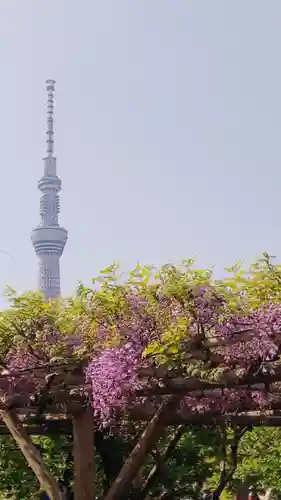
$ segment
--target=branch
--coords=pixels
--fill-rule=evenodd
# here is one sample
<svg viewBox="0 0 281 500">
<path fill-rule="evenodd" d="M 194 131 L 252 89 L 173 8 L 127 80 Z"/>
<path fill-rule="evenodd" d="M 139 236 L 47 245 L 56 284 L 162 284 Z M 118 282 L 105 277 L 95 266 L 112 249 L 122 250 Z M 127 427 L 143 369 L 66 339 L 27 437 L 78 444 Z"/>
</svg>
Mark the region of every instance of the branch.
<svg viewBox="0 0 281 500">
<path fill-rule="evenodd" d="M 25 339 L 26 343 L 26 346 L 30 354 L 36 358 L 40 361 L 42 361 L 46 362 L 47 358 L 45 354 L 43 352 L 43 355 L 39 355 L 39 353 L 35 351 L 30 343 L 30 337 L 27 335 L 14 323 L 13 326 L 16 331 L 18 335 Z"/>
<path fill-rule="evenodd" d="M 170 441 L 166 447 L 164 451 L 160 456 L 157 464 L 153 467 L 148 476 L 146 480 L 138 500 L 144 500 L 147 494 L 161 470 L 165 462 L 171 457 L 178 442 L 182 436 L 186 429 L 186 425 L 180 425 L 174 433 Z"/>
<path fill-rule="evenodd" d="M 136 446 L 128 458 L 116 479 L 110 488 L 104 500 L 119 500 L 128 493 L 133 481 L 144 462 L 148 453 L 152 450 L 156 442 L 162 434 L 165 428 L 170 412 L 174 410 L 178 405 L 181 398 L 178 396 L 170 396 L 166 401 L 162 403 L 159 409 L 147 426 Z"/>
<path fill-rule="evenodd" d="M 49 404 L 53 402 L 53 396 L 50 392 L 53 384 L 54 384 L 56 380 L 61 374 L 55 373 L 54 373 L 47 375 L 45 378 L 46 383 L 44 387 L 42 388 L 37 396 L 37 405 L 36 418 L 39 419 L 44 413 L 48 405 Z"/>
<path fill-rule="evenodd" d="M 232 478 L 237 467 L 237 462 L 238 446 L 241 439 L 248 429 L 248 427 L 241 429 L 235 429 L 233 438 L 232 442 L 230 446 L 230 465 L 231 466 L 227 467 L 227 462 L 226 435 L 224 436 L 225 440 L 223 447 L 224 458 L 218 486 L 214 491 L 212 495 L 212 500 L 218 500 L 221 494 L 229 482 Z"/>
</svg>

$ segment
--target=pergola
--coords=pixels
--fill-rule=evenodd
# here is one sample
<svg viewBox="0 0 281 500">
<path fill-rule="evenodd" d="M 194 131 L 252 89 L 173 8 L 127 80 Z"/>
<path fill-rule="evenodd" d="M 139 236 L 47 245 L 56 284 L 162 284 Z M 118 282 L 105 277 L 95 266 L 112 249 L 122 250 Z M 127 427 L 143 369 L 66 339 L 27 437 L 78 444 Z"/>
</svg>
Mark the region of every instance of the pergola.
<svg viewBox="0 0 281 500">
<path fill-rule="evenodd" d="M 127 410 L 130 420 L 147 422 L 147 426 L 116 480 L 107 493 L 105 500 L 117 500 L 123 498 L 124 491 L 129 490 L 148 454 L 152 452 L 158 439 L 163 433 L 166 426 L 174 425 L 179 438 L 182 426 L 193 425 L 215 426 L 234 425 L 241 427 L 258 426 L 281 426 L 281 367 L 279 361 L 262 363 L 258 370 L 239 376 L 230 370 L 217 381 L 202 380 L 196 377 L 184 377 L 175 372 L 164 368 L 149 367 L 141 369 L 139 374 L 141 378 L 146 379 L 145 389 L 139 390 L 135 395 L 157 398 L 158 403 L 156 411 L 145 411 L 142 405 L 134 404 Z M 74 482 L 75 500 L 94 500 L 94 444 L 95 426 L 90 402 L 89 389 L 85 384 L 83 362 L 70 362 L 39 366 L 13 373 L 2 373 L 1 378 L 12 379 L 16 386 L 18 381 L 31 376 L 37 381 L 41 389 L 28 396 L 16 391 L 2 399 L 2 422 L 0 426 L 0 434 L 12 434 L 19 445 L 20 438 L 29 439 L 28 435 L 47 435 L 54 434 L 73 436 Z M 216 395 L 218 402 L 223 391 L 232 389 L 238 391 L 262 392 L 275 397 L 261 408 L 245 404 L 238 404 L 234 411 L 223 412 L 219 409 L 205 412 L 193 411 L 183 415 L 178 409 L 181 399 L 191 395 L 199 399 Z M 175 445 L 174 441 L 166 453 L 166 459 Z M 52 498 L 64 498 L 54 493 Z M 194 357 L 198 359 L 198 353 L 193 353 Z"/>
</svg>

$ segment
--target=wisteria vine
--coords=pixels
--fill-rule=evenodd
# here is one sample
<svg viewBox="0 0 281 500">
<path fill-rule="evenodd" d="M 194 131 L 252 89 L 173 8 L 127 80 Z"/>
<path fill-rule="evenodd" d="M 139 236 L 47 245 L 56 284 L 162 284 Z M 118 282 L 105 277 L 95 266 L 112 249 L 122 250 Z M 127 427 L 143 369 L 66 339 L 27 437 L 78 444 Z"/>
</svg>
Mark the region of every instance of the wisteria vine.
<svg viewBox="0 0 281 500">
<path fill-rule="evenodd" d="M 35 295 L 14 299 L 13 310 L 3 312 L 0 318 L 0 361 L 2 368 L 0 379 L 0 389 L 3 396 L 19 392 L 30 397 L 44 387 L 45 379 L 33 373 L 19 377 L 12 375 L 17 371 L 60 361 L 66 364 L 71 361 L 84 362 L 84 393 L 90 398 L 96 421 L 102 426 L 111 426 L 139 407 L 151 413 L 159 404 L 161 397 L 146 390 L 154 384 L 165 384 L 165 376 L 143 376 L 144 370 L 151 368 L 164 367 L 169 376 L 182 377 L 195 377 L 199 380 L 212 381 L 223 381 L 229 373 L 239 378 L 259 372 L 265 363 L 279 363 L 281 344 L 281 271 L 267 257 L 252 269 L 250 275 L 244 276 L 240 269 L 234 269 L 232 281 L 216 282 L 209 271 L 193 271 L 189 263 L 184 269 L 166 265 L 156 275 L 146 268 L 138 268 L 126 283 L 120 283 L 111 272 L 107 272 L 100 287 L 91 289 L 80 287 L 78 297 L 67 301 L 45 303 L 43 298 Z M 223 388 L 183 395 L 178 411 L 183 416 L 198 413 L 218 414 L 260 408 L 269 408 L 281 402 L 281 382 L 275 382 L 270 389 L 253 387 L 238 389 Z"/>
</svg>

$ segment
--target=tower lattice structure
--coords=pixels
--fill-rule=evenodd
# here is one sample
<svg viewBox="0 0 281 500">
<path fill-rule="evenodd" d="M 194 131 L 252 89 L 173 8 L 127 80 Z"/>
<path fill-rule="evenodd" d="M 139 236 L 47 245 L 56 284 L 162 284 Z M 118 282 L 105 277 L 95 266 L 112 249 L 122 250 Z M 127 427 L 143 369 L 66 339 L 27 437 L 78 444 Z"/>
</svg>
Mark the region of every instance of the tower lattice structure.
<svg viewBox="0 0 281 500">
<path fill-rule="evenodd" d="M 57 176 L 56 161 L 54 154 L 54 102 L 55 80 L 47 80 L 46 84 L 48 97 L 47 102 L 47 155 L 43 158 L 44 166 L 44 174 L 38 183 L 38 187 L 42 194 L 40 201 L 40 209 L 41 223 L 31 232 L 31 239 L 34 249 L 39 260 L 39 288 L 45 295 L 47 299 L 60 297 L 60 258 L 64 250 L 67 239 L 67 230 L 59 225 L 59 216 L 60 206 L 59 193 L 61 189 L 61 179 Z"/>
</svg>

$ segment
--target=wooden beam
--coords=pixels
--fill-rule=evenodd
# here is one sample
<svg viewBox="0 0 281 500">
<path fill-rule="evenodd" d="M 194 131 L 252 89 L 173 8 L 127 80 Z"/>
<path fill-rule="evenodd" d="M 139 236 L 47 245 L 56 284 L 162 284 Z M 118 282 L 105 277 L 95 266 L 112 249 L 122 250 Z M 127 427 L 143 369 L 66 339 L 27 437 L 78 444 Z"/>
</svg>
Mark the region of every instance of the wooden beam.
<svg viewBox="0 0 281 500">
<path fill-rule="evenodd" d="M 136 396 L 144 396 L 180 394 L 191 395 L 195 392 L 200 391 L 220 389 L 225 389 L 246 390 L 251 391 L 251 386 L 255 386 L 262 384 L 266 385 L 281 381 L 281 367 L 279 364 L 275 369 L 272 365 L 272 373 L 265 373 L 261 372 L 256 374 L 250 374 L 240 378 L 233 372 L 227 372 L 222 375 L 220 380 L 216 382 L 200 379 L 197 377 L 178 377 L 173 379 L 169 379 L 161 381 L 161 385 L 157 383 L 153 383 L 146 388 L 137 390 L 136 392 Z"/>
<path fill-rule="evenodd" d="M 59 434 L 60 435 L 72 435 L 72 425 L 70 421 L 60 422 L 62 421 L 51 421 L 45 424 L 38 424 L 36 425 L 32 424 L 28 425 L 24 425 L 24 428 L 27 434 L 31 436 L 39 436 L 46 435 L 50 436 Z M 10 433 L 6 426 L 0 425 L 0 435 L 9 435 Z"/>
</svg>

